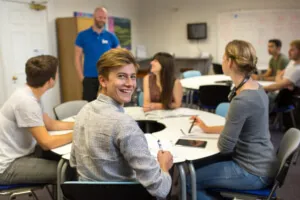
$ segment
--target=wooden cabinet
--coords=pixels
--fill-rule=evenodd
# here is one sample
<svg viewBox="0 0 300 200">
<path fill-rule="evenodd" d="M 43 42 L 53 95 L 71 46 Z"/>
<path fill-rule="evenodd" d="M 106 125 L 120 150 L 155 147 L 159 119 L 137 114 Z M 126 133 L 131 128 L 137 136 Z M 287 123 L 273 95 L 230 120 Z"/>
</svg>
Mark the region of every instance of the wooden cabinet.
<svg viewBox="0 0 300 200">
<path fill-rule="evenodd" d="M 82 99 L 82 83 L 80 82 L 76 72 L 74 57 L 74 44 L 78 33 L 83 30 L 90 28 L 93 24 L 93 18 L 70 17 L 68 18 L 60 18 L 56 19 L 57 38 L 58 46 L 59 71 L 60 75 L 60 81 L 61 101 L 64 102 L 74 100 L 78 100 Z"/>
</svg>

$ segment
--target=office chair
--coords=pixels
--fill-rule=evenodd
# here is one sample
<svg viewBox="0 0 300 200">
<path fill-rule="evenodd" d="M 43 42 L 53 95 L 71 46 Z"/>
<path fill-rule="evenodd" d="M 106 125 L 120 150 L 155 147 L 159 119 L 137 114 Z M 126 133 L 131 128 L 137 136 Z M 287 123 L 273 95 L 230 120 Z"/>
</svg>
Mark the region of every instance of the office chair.
<svg viewBox="0 0 300 200">
<path fill-rule="evenodd" d="M 64 197 L 70 200 L 96 199 L 115 200 L 125 199 L 138 200 L 149 200 L 153 198 L 148 192 L 140 183 L 136 182 L 87 182 L 75 181 L 65 182 L 65 183 L 61 184 L 62 191 L 64 195 Z"/>
<path fill-rule="evenodd" d="M 36 200 L 38 200 L 38 198 L 36 194 L 35 195 L 35 190 L 43 189 L 45 186 L 46 188 L 52 198 L 52 195 L 48 187 L 44 184 L 12 184 L 10 185 L 0 185 L 0 196 L 4 196 L 8 197 L 9 200 L 12 200 L 19 196 L 26 195 L 30 196 L 31 197 Z"/>
<path fill-rule="evenodd" d="M 215 110 L 218 105 L 223 102 L 228 102 L 228 96 L 230 92 L 231 89 L 229 85 L 206 85 L 204 86 L 200 86 L 199 89 L 199 108 L 202 109 L 207 109 L 208 111 Z"/>
<path fill-rule="evenodd" d="M 276 191 L 278 187 L 282 187 L 284 183 L 286 176 L 291 165 L 293 164 L 295 165 L 298 158 L 299 153 L 299 149 L 298 147 L 300 143 L 300 130 L 294 128 L 290 128 L 285 134 L 281 141 L 277 154 L 277 157 L 280 162 L 280 167 L 275 178 L 274 179 L 274 183 L 268 188 L 263 189 L 259 190 L 241 190 L 219 189 L 213 189 L 214 192 L 219 192 L 222 196 L 227 198 L 248 199 L 254 200 L 258 199 L 269 200 L 276 199 Z"/>
<path fill-rule="evenodd" d="M 222 117 L 226 117 L 227 114 L 230 106 L 230 103 L 221 103 L 217 106 L 216 110 L 216 114 L 222 116 Z"/>
<path fill-rule="evenodd" d="M 83 106 L 88 103 L 87 101 L 83 100 L 74 100 L 76 101 L 71 101 L 65 102 L 54 107 L 54 113 L 56 117 L 57 120 L 62 120 L 69 117 L 77 115 Z"/>
<path fill-rule="evenodd" d="M 222 65 L 217 63 L 213 63 L 212 66 L 213 64 L 213 70 L 215 74 L 224 74 L 222 69 Z"/>
</svg>

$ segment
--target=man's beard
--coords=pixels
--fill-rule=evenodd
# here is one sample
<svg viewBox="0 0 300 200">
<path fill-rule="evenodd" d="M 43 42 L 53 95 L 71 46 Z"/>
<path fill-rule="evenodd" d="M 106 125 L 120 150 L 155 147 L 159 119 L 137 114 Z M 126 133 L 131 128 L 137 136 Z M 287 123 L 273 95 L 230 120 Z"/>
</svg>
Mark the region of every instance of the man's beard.
<svg viewBox="0 0 300 200">
<path fill-rule="evenodd" d="M 105 23 L 101 22 L 96 22 L 95 25 L 97 28 L 102 29 L 104 27 Z"/>
</svg>

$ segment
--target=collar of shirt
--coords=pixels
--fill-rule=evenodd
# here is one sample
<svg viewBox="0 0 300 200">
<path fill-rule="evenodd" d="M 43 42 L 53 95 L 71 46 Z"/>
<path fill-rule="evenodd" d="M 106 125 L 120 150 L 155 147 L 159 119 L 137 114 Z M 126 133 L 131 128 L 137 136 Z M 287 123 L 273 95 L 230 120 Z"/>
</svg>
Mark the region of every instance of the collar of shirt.
<svg viewBox="0 0 300 200">
<path fill-rule="evenodd" d="M 112 105 L 118 109 L 118 111 L 124 113 L 124 109 L 123 106 L 122 106 L 113 99 L 110 97 L 103 94 L 100 94 L 97 99 L 97 100 L 102 102 L 105 103 Z"/>
<path fill-rule="evenodd" d="M 92 26 L 91 25 L 90 30 L 92 33 L 93 34 L 97 34 L 95 35 L 99 36 L 105 33 L 106 31 L 104 27 L 100 33 L 99 33 L 95 31 L 94 30 Z"/>
</svg>

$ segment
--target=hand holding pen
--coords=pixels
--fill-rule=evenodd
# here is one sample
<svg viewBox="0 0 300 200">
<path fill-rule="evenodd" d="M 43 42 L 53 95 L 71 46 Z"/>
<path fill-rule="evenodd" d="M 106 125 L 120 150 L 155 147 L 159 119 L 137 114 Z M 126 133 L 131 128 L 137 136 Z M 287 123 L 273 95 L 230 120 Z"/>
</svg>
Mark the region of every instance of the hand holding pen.
<svg viewBox="0 0 300 200">
<path fill-rule="evenodd" d="M 197 119 L 197 117 L 196 116 L 192 116 L 191 118 L 195 117 L 194 118 L 194 119 L 192 123 L 188 132 L 189 133 L 191 133 L 191 131 Z"/>
<path fill-rule="evenodd" d="M 194 125 L 198 125 L 202 130 L 206 130 L 207 128 L 207 126 L 199 117 L 195 116 L 191 116 L 193 117 L 189 118 L 193 120 L 190 130 L 191 130 Z"/>
</svg>

